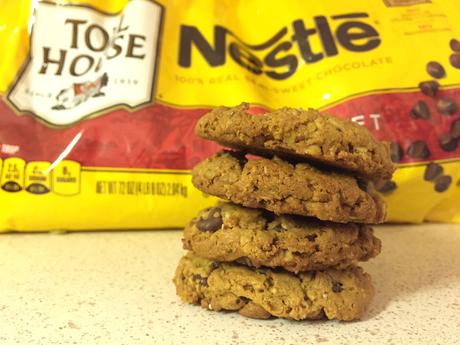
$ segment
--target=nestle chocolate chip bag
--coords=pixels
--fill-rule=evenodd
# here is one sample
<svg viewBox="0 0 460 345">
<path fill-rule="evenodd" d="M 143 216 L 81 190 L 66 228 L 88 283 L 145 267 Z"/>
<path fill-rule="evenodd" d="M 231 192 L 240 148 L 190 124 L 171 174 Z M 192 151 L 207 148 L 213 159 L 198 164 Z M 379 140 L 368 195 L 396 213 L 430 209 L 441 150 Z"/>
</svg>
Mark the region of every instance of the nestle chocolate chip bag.
<svg viewBox="0 0 460 345">
<path fill-rule="evenodd" d="M 349 119 L 369 128 L 377 138 L 392 141 L 392 158 L 400 165 L 392 181 L 380 181 L 377 186 L 389 203 L 389 220 L 400 222 L 440 221 L 460 223 L 460 109 L 460 3 L 456 0 L 283 1 L 202 0 L 60 1 L 0 0 L 0 94 L 0 230 L 35 230 L 124 229 L 181 227 L 197 210 L 215 202 L 192 187 L 190 172 L 192 166 L 218 149 L 218 145 L 198 139 L 192 132 L 197 119 L 214 106 L 250 102 L 265 110 L 281 106 L 312 107 Z"/>
</svg>

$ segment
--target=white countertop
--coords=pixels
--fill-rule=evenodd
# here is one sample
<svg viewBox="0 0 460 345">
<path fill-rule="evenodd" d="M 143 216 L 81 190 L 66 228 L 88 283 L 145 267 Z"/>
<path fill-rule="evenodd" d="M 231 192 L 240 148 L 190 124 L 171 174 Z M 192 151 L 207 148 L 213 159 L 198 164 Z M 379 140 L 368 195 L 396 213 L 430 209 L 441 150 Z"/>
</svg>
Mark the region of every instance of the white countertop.
<svg viewBox="0 0 460 345">
<path fill-rule="evenodd" d="M 274 319 L 265 321 L 243 318 L 237 314 L 212 312 L 182 303 L 177 296 L 171 280 L 177 263 L 182 253 L 180 231 L 118 232 L 55 234 L 0 234 L 0 344 L 246 344 L 431 344 L 460 344 L 460 225 L 441 225 L 431 224 L 416 226 L 381 226 L 375 232 L 383 241 L 382 255 L 363 265 L 372 276 L 377 293 L 366 319 L 353 323 L 320 321 L 299 322 Z"/>
</svg>

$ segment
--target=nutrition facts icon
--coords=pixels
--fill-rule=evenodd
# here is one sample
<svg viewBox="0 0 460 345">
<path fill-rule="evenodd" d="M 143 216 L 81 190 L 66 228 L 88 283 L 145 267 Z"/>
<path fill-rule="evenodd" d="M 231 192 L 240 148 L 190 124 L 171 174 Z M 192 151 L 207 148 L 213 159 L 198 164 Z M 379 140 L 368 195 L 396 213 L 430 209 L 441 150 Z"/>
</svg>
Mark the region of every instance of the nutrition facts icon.
<svg viewBox="0 0 460 345">
<path fill-rule="evenodd" d="M 50 166 L 50 162 L 35 161 L 37 162 L 30 162 L 26 165 L 25 182 L 25 188 L 29 193 L 36 194 L 45 194 L 50 192 L 51 188 L 51 174 L 48 170 Z"/>
<path fill-rule="evenodd" d="M 79 163 L 74 161 L 62 160 L 53 170 L 52 176 L 52 180 L 53 192 L 56 194 L 69 196 L 71 195 L 75 195 L 80 193 L 81 172 L 81 167 Z"/>
<path fill-rule="evenodd" d="M 2 189 L 7 192 L 17 192 L 21 191 L 24 187 L 24 178 L 25 162 L 23 159 L 15 157 L 5 159 L 1 173 L 1 180 L 0 184 Z"/>
</svg>

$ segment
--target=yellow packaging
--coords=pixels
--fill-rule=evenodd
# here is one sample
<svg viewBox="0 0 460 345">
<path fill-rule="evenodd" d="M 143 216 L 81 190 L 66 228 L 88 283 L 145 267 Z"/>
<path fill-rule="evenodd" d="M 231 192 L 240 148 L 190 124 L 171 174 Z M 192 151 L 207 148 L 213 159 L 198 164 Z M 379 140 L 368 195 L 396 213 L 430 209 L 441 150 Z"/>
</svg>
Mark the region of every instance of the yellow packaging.
<svg viewBox="0 0 460 345">
<path fill-rule="evenodd" d="M 283 1 L 175 0 L 56 1 L 0 0 L 0 95 L 0 230 L 7 231 L 172 228 L 183 226 L 199 209 L 215 202 L 214 198 L 204 196 L 191 185 L 190 169 L 194 164 L 218 150 L 218 146 L 195 137 L 193 128 L 198 118 L 214 106 L 239 104 L 244 101 L 267 110 L 283 106 L 317 108 L 367 126 L 377 138 L 392 141 L 393 159 L 400 165 L 392 180 L 379 186 L 388 204 L 390 221 L 403 222 L 439 221 L 460 223 L 460 132 L 460 113 L 456 105 L 460 99 L 460 2 L 452 0 Z"/>
</svg>

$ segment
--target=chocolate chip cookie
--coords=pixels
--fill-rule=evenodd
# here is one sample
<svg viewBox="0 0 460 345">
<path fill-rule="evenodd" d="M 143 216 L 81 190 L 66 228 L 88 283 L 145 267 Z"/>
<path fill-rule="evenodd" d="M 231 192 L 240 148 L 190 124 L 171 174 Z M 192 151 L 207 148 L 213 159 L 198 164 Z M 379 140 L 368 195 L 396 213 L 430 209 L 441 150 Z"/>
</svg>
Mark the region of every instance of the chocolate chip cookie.
<svg viewBox="0 0 460 345">
<path fill-rule="evenodd" d="M 305 110 L 293 108 L 283 108 L 261 115 L 252 115 L 248 113 L 248 104 L 242 104 L 234 108 L 223 107 L 216 108 L 199 120 L 196 127 L 196 133 L 202 138 L 216 141 L 225 146 L 261 155 L 275 155 L 290 160 L 313 161 L 348 170 L 368 179 L 389 179 L 395 168 L 390 158 L 390 151 L 388 143 L 377 141 L 366 128 L 350 121 L 321 113 L 312 109 Z"/>
<path fill-rule="evenodd" d="M 281 267 L 289 271 L 296 273 L 309 270 L 319 270 L 329 268 L 345 268 L 359 261 L 365 261 L 379 254 L 381 246 L 380 240 L 374 237 L 372 229 L 368 226 L 354 223 L 344 224 L 318 221 L 312 218 L 285 215 L 277 216 L 270 212 L 258 209 L 250 209 L 226 202 L 220 202 L 215 207 L 204 209 L 185 227 L 183 243 L 185 249 L 190 250 L 200 257 L 220 261 L 236 261 L 251 266 Z"/>
<path fill-rule="evenodd" d="M 351 176 L 331 171 L 320 170 L 306 163 L 291 164 L 276 157 L 272 159 L 248 159 L 240 152 L 224 152 L 216 154 L 195 166 L 192 173 L 192 183 L 203 192 L 217 196 L 247 207 L 267 209 L 277 214 L 293 214 L 307 216 L 313 216 L 319 219 L 343 223 L 353 222 L 364 223 L 379 223 L 384 221 L 386 213 L 384 203 L 376 191 L 372 188 L 372 184 L 365 183 Z"/>
<path fill-rule="evenodd" d="M 342 320 L 352 320 L 360 318 L 364 313 L 370 302 L 373 295 L 373 288 L 370 277 L 358 267 L 352 267 L 346 270 L 333 270 L 315 271 L 296 275 L 283 271 L 274 271 L 270 269 L 256 269 L 236 264 L 220 263 L 197 257 L 190 253 L 180 260 L 173 280 L 176 286 L 176 291 L 183 301 L 192 304 L 198 304 L 205 308 L 216 311 L 225 310 L 234 310 L 247 317 L 265 319 L 273 316 L 297 320 L 322 318 Z"/>
</svg>

